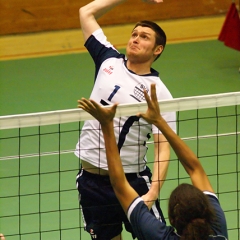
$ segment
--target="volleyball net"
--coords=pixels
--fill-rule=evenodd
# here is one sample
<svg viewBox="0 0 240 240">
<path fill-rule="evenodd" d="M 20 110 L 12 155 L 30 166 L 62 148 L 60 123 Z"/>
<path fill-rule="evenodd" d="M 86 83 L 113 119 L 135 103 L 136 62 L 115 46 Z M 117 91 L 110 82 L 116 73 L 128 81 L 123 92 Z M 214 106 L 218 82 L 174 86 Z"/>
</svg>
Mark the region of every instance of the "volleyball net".
<svg viewBox="0 0 240 240">
<path fill-rule="evenodd" d="M 80 166 L 79 160 L 73 153 L 85 120 L 93 119 L 91 115 L 80 109 L 69 109 L 71 110 L 56 111 L 18 115 L 4 116 L 0 117 L 0 231 L 7 235 L 7 240 L 58 239 L 90 239 L 89 235 L 85 232 L 78 200 L 78 193 L 75 186 L 75 178 Z M 179 135 L 197 155 L 203 165 L 218 196 L 227 219 L 229 235 L 229 239 L 240 239 L 240 193 L 240 168 L 239 164 L 240 154 L 240 92 L 229 93 L 181 98 L 160 102 L 160 107 L 162 112 L 176 111 L 177 117 L 177 130 Z M 167 202 L 171 191 L 181 182 L 191 182 L 172 150 L 167 178 L 159 197 L 164 214 L 167 218 Z M 147 107 L 146 103 L 118 105 L 116 117 L 131 116 L 138 112 L 144 112 Z M 148 142 L 149 148 L 148 152 L 149 166 L 151 167 L 153 159 L 153 142 Z"/>
</svg>

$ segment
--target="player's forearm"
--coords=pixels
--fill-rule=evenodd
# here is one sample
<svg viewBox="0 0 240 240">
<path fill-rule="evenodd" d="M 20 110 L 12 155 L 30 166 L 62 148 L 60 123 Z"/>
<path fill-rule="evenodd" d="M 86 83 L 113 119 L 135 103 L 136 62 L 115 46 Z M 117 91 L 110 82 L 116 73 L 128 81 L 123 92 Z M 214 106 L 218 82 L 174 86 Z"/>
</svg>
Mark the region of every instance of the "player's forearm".
<svg viewBox="0 0 240 240">
<path fill-rule="evenodd" d="M 102 129 L 104 137 L 105 143 L 108 166 L 109 173 L 111 184 L 118 199 L 125 213 L 127 213 L 127 211 L 129 207 L 132 202 L 138 195 L 136 191 L 131 187 L 126 178 L 125 174 L 123 170 L 122 164 L 119 153 L 113 128 L 113 122 L 110 124 L 105 125 L 107 124 L 102 125 Z"/>
<path fill-rule="evenodd" d="M 204 170 L 200 162 L 197 157 L 194 153 L 180 137 L 173 131 L 162 117 L 160 117 L 156 124 L 156 125 L 161 131 L 164 135 L 172 147 L 186 171 L 189 175 L 194 186 L 198 188 L 202 191 L 206 190 L 209 191 L 214 192 L 214 191 Z"/>
<path fill-rule="evenodd" d="M 156 124 L 156 126 L 159 128 L 166 138 L 175 152 L 182 164 L 185 169 L 189 175 L 201 165 L 197 157 L 181 138 L 169 127 L 165 120 L 164 120 L 161 116 Z"/>
<path fill-rule="evenodd" d="M 81 27 L 84 39 L 86 41 L 93 32 L 100 28 L 100 27 L 96 20 L 116 6 L 121 3 L 125 1 L 126 0 L 95 0 L 84 6 L 80 8 L 79 12 L 80 22 Z"/>
<path fill-rule="evenodd" d="M 126 1 L 124 0 L 95 0 L 84 6 L 80 8 L 81 15 L 84 16 L 90 16 L 92 15 L 97 19 L 102 16 L 106 13 L 112 9 L 116 6 Z"/>
<path fill-rule="evenodd" d="M 159 194 L 159 193 L 166 178 L 169 164 L 170 152 L 170 148 L 168 143 L 166 142 L 159 144 L 155 144 L 159 146 L 157 147 L 155 147 L 155 159 L 153 167 L 153 171 L 152 182 L 150 190 L 152 192 L 152 196 L 156 199 L 158 198 Z M 160 147 L 161 145 L 161 149 Z"/>
<path fill-rule="evenodd" d="M 111 122 L 111 124 L 104 125 L 102 126 L 102 130 L 104 138 L 106 151 L 106 155 L 107 159 L 109 174 L 111 182 L 113 188 L 120 188 L 121 190 L 121 185 L 126 178 L 123 169 L 121 160 L 119 155 L 119 151 L 116 142 L 116 140 L 113 128 L 113 122 Z"/>
</svg>

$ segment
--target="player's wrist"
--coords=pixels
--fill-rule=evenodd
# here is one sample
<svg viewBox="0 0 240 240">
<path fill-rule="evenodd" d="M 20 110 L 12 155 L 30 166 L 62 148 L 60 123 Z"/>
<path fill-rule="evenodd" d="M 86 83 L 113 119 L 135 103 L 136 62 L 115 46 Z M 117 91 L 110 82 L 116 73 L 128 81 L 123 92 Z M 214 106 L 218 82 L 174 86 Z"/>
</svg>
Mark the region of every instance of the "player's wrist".
<svg viewBox="0 0 240 240">
<path fill-rule="evenodd" d="M 104 121 L 100 122 L 102 130 L 103 131 L 107 132 L 113 129 L 113 120 L 107 120 L 109 121 Z"/>
<path fill-rule="evenodd" d="M 154 180 L 151 184 L 151 186 L 148 193 L 150 198 L 151 198 L 152 201 L 154 201 L 158 199 L 159 191 L 159 183 L 158 183 L 155 181 Z"/>
</svg>

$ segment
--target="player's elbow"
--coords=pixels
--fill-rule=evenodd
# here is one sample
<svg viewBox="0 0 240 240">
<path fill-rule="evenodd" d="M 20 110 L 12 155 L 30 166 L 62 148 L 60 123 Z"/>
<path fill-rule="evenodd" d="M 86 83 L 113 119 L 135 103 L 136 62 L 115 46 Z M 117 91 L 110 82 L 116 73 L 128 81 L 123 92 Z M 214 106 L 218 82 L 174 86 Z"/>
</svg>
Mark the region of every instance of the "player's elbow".
<svg viewBox="0 0 240 240">
<path fill-rule="evenodd" d="M 91 4 L 83 6 L 79 9 L 79 11 L 80 20 L 87 20 L 88 18 L 93 16 L 95 11 L 95 8 L 91 6 Z"/>
<path fill-rule="evenodd" d="M 84 6 L 79 9 L 79 14 L 80 20 L 84 19 L 84 15 L 86 14 L 86 7 Z"/>
</svg>

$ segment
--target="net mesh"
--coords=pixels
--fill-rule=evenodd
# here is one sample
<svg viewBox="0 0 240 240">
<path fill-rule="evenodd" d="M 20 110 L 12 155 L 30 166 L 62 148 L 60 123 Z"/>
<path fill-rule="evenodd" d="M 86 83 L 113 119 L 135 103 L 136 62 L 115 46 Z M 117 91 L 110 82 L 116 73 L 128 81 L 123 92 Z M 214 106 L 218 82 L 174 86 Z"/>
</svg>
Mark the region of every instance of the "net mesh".
<svg viewBox="0 0 240 240">
<path fill-rule="evenodd" d="M 89 114 L 79 109 L 71 109 L 69 110 L 48 112 L 0 117 L 0 174 L 0 230 L 6 235 L 8 240 L 25 239 L 89 239 L 88 234 L 84 231 L 84 227 L 78 201 L 78 195 L 75 185 L 75 179 L 80 164 L 73 152 L 81 131 L 83 122 L 92 118 Z M 160 102 L 162 112 L 177 111 L 177 129 L 178 133 L 198 156 L 203 165 L 218 196 L 226 215 L 228 225 L 229 239 L 240 239 L 240 222 L 239 212 L 240 208 L 239 183 L 239 163 L 240 145 L 239 141 L 240 123 L 240 92 L 181 98 Z M 167 218 L 167 202 L 171 191 L 180 183 L 190 181 L 173 151 L 171 153 L 170 166 L 166 180 L 159 196 L 164 214 Z M 116 116 L 118 117 L 132 115 L 137 112 L 146 110 L 146 103 L 119 105 Z M 148 153 L 149 165 L 151 169 L 153 155 L 153 145 L 150 141 Z"/>
</svg>

